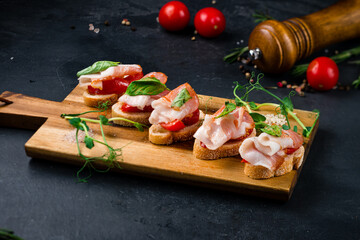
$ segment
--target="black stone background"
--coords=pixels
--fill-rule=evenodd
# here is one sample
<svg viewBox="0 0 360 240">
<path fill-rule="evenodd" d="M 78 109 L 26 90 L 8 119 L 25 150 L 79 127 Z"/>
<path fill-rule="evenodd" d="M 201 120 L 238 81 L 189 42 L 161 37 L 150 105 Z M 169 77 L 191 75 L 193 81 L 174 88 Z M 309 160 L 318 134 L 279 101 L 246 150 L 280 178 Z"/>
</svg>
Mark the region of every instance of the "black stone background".
<svg viewBox="0 0 360 240">
<path fill-rule="evenodd" d="M 30 158 L 25 155 L 24 145 L 34 132 L 30 130 L 0 128 L 0 228 L 11 229 L 25 239 L 50 239 L 54 240 L 77 239 L 360 239 L 359 223 L 360 197 L 359 90 L 336 91 L 311 93 L 303 97 L 295 96 L 293 100 L 296 108 L 310 110 L 316 108 L 321 110 L 320 127 L 292 197 L 288 202 L 284 203 L 263 199 L 118 173 L 95 174 L 87 184 L 77 183 L 74 175 L 78 168 L 73 166 Z M 162 71 L 169 76 L 168 87 L 173 88 L 188 80 L 198 93 L 231 98 L 233 81 L 246 82 L 237 64 L 228 65 L 221 60 L 232 48 L 246 45 L 249 34 L 255 26 L 251 14 L 256 10 L 266 11 L 275 18 L 282 20 L 315 12 L 335 2 L 316 0 L 282 1 L 232 1 L 218 0 L 214 6 L 210 1 L 185 1 L 193 18 L 198 9 L 210 6 L 218 7 L 227 17 L 227 27 L 222 35 L 214 39 L 205 39 L 197 36 L 195 41 L 190 40 L 193 35 L 193 23 L 185 30 L 179 33 L 168 33 L 155 21 L 159 10 L 165 1 L 108 1 L 21 0 L 15 1 L 0 1 L 0 92 L 7 90 L 45 99 L 57 101 L 63 100 L 77 84 L 76 72 L 98 60 L 117 60 L 127 63 L 139 63 L 145 72 Z M 359 76 L 359 67 L 345 63 L 339 65 L 341 84 L 349 84 Z M 359 45 L 359 39 L 329 47 L 311 56 L 308 61 L 319 55 L 330 55 L 336 50 L 344 50 Z M 265 86 L 275 85 L 278 80 L 302 81 L 285 74 L 277 76 L 267 75 L 263 82 Z M 261 102 L 273 100 L 269 96 L 259 93 L 253 96 L 254 101 Z M 135 33 L 121 24 L 122 18 L 128 18 L 136 29 Z M 91 23 L 100 28 L 100 34 L 89 31 L 87 26 Z M 288 89 L 273 90 L 280 96 L 287 95 Z M 110 21 L 110 26 L 103 25 L 105 20 Z"/>
</svg>

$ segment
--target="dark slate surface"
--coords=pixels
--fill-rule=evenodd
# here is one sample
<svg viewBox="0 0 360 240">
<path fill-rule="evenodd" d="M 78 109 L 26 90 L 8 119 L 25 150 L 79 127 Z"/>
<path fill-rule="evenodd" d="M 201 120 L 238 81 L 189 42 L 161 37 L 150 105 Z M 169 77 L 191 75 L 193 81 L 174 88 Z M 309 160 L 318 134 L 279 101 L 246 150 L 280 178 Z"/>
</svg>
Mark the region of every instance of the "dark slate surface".
<svg viewBox="0 0 360 240">
<path fill-rule="evenodd" d="M 290 202 L 285 203 L 150 179 L 113 173 L 95 174 L 87 184 L 76 183 L 76 167 L 26 157 L 23 146 L 35 131 L 0 128 L 0 228 L 12 229 L 25 239 L 51 239 L 55 240 L 76 239 L 360 239 L 359 217 L 360 180 L 359 112 L 360 92 L 356 90 L 308 94 L 303 98 L 296 96 L 294 102 L 297 108 L 309 110 L 316 108 L 322 110 L 319 130 Z M 77 84 L 75 73 L 99 59 L 119 60 L 125 63 L 137 63 L 143 66 L 144 72 L 161 71 L 169 76 L 168 86 L 172 88 L 187 80 L 199 93 L 231 98 L 232 81 L 246 82 L 237 65 L 229 65 L 222 62 L 222 57 L 231 49 L 247 43 L 248 36 L 255 25 L 251 16 L 253 10 L 267 10 L 269 14 L 280 20 L 308 14 L 328 6 L 336 1 L 305 0 L 295 1 L 220 1 L 214 6 L 223 11 L 228 21 L 226 31 L 216 39 L 205 39 L 197 37 L 197 41 L 191 41 L 193 24 L 181 33 L 167 33 L 156 22 L 158 11 L 165 1 L 59 1 L 0 1 L 0 69 L 2 76 L 0 83 L 0 92 L 7 90 L 55 101 L 61 101 Z M 359 68 L 346 64 L 340 64 L 340 83 L 349 85 L 359 74 Z M 187 1 L 192 18 L 199 9 L 213 5 L 208 1 Z M 279 80 L 299 81 L 286 74 L 278 76 L 266 76 L 263 85 L 273 85 Z M 356 46 L 358 39 L 329 47 L 328 54 Z M 123 18 L 128 18 L 138 30 L 134 32 L 120 24 Z M 267 95 L 259 94 L 253 97 L 258 102 L 271 100 Z M 100 28 L 100 34 L 88 30 L 89 22 Z M 289 92 L 285 89 L 274 91 L 283 97 Z M 109 20 L 111 26 L 105 27 L 104 20 Z M 327 55 L 324 50 L 314 55 Z"/>
</svg>

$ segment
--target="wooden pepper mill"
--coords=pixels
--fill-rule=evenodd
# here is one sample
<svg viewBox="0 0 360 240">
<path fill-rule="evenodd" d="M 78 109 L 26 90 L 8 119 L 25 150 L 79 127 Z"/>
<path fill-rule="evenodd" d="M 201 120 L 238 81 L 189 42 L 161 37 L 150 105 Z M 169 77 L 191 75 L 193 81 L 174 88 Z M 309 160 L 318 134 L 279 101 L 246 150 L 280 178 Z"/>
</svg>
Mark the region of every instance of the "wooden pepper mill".
<svg viewBox="0 0 360 240">
<path fill-rule="evenodd" d="M 298 60 L 305 58 L 312 54 L 313 52 L 332 44 L 351 39 L 360 37 L 360 0 L 343 0 L 327 8 L 303 17 L 294 18 L 281 22 L 274 20 L 269 20 L 259 24 L 251 33 L 248 43 L 250 56 L 258 67 L 264 72 L 269 73 L 281 73 L 291 69 Z"/>
</svg>

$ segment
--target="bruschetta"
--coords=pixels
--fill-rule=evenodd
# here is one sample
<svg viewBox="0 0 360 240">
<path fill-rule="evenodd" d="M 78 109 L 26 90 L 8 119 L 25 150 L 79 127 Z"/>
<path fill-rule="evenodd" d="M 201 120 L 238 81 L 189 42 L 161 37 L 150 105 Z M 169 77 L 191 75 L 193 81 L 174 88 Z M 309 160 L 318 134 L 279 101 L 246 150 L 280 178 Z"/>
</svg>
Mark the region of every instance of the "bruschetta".
<svg viewBox="0 0 360 240">
<path fill-rule="evenodd" d="M 203 118 L 203 114 L 199 109 L 199 100 L 197 94 L 189 84 L 185 83 L 170 92 L 165 96 L 152 102 L 153 111 L 150 116 L 149 121 L 152 125 L 149 130 L 149 139 L 151 143 L 162 145 L 168 145 L 180 141 L 185 141 L 193 139 L 193 135 L 200 126 Z"/>
<path fill-rule="evenodd" d="M 236 107 L 235 104 L 226 102 L 214 115 L 206 115 L 202 125 L 196 132 L 194 135 L 195 139 L 193 153 L 196 158 L 203 159 L 215 159 L 239 155 L 239 148 L 244 139 L 248 137 L 252 137 L 256 135 L 255 124 L 252 118 L 244 107 Z"/>
<path fill-rule="evenodd" d="M 142 79 L 131 82 L 126 92 L 119 98 L 117 103 L 112 106 L 112 117 L 120 117 L 128 119 L 143 124 L 148 125 L 150 124 L 149 119 L 150 115 L 153 110 L 152 105 L 151 107 L 152 102 L 166 95 L 169 91 L 165 85 L 168 77 L 164 73 L 158 72 L 152 72 L 145 75 Z M 120 120 L 115 120 L 114 123 L 124 126 L 133 126 L 133 124 L 126 121 Z"/>
<path fill-rule="evenodd" d="M 251 137 L 244 140 L 239 149 L 239 152 L 245 163 L 244 173 L 248 176 L 255 179 L 267 179 L 276 176 L 280 176 L 300 167 L 303 161 L 304 153 L 303 140 L 302 136 L 291 130 L 283 130 L 280 137 L 270 135 L 267 133 L 262 133 L 257 137 Z"/>
<path fill-rule="evenodd" d="M 118 99 L 126 90 L 128 86 L 131 82 L 142 78 L 143 74 L 141 66 L 133 64 L 129 65 L 125 64 L 108 64 L 115 62 L 104 61 L 100 61 L 95 63 L 91 66 L 79 72 L 78 75 L 79 85 L 85 88 L 83 95 L 84 102 L 87 106 L 94 107 L 98 106 L 102 103 L 107 103 L 109 106 L 114 104 Z"/>
</svg>

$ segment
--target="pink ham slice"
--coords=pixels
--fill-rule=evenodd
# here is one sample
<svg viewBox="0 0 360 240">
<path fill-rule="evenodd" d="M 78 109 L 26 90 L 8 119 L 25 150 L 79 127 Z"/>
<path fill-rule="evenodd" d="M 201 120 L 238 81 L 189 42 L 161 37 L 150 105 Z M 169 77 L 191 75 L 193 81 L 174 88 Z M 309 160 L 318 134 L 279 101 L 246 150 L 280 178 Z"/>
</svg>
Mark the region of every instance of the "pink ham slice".
<svg viewBox="0 0 360 240">
<path fill-rule="evenodd" d="M 241 157 L 251 164 L 257 166 L 262 166 L 272 170 L 275 170 L 281 166 L 286 156 L 285 150 L 290 148 L 295 149 L 301 147 L 303 143 L 303 137 L 296 133 L 291 130 L 282 130 L 282 137 L 277 137 L 264 133 L 260 134 L 258 137 L 254 137 L 245 139 L 241 146 L 239 150 Z"/>
</svg>

